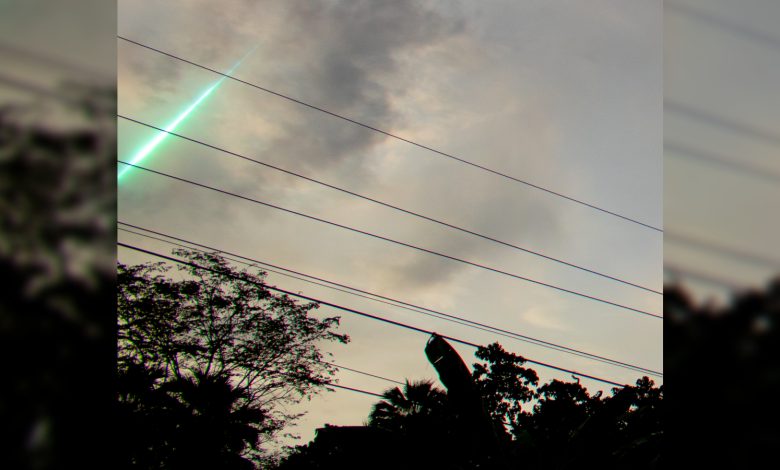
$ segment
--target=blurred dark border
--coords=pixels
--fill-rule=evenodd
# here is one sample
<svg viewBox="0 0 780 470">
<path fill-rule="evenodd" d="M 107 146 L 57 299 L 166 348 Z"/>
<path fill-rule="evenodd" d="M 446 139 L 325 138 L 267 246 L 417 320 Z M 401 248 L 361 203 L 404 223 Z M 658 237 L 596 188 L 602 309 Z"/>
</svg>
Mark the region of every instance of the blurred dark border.
<svg viewBox="0 0 780 470">
<path fill-rule="evenodd" d="M 780 390 L 780 368 L 777 361 L 780 344 L 780 284 L 778 280 L 780 225 L 777 210 L 780 199 L 780 133 L 777 125 L 780 120 L 780 29 L 780 3 L 757 0 L 729 1 L 668 0 L 664 2 L 664 107 L 665 303 L 664 356 L 666 380 L 666 462 L 673 468 L 760 468 L 780 447 L 780 408 L 776 398 Z"/>
<path fill-rule="evenodd" d="M 0 342 L 6 378 L 0 386 L 0 420 L 5 451 L 0 454 L 0 467 L 26 469 L 112 467 L 113 383 L 115 364 L 114 306 L 116 130 L 116 3 L 102 0 L 73 0 L 66 2 L 29 0 L 0 3 L 0 205 L 0 268 L 5 283 L 0 301 Z M 780 441 L 776 430 L 778 378 L 775 356 L 779 300 L 772 273 L 755 274 L 726 261 L 717 266 L 683 252 L 666 250 L 667 285 L 665 347 L 667 382 L 669 462 L 719 465 L 726 462 L 743 467 L 775 449 Z M 780 64 L 780 35 L 766 27 L 780 20 L 766 2 L 739 2 L 739 11 L 727 2 L 695 2 L 681 0 L 665 2 L 666 53 L 682 50 L 688 44 L 702 49 L 682 65 L 666 63 L 666 95 L 665 136 L 678 131 L 676 143 L 666 143 L 666 158 L 680 158 L 681 149 L 691 158 L 733 168 L 735 174 L 756 168 L 723 159 L 729 156 L 698 147 L 704 141 L 678 142 L 688 127 L 667 114 L 676 111 L 718 127 L 717 136 L 740 128 L 746 117 L 763 116 L 766 121 L 750 123 L 757 139 L 775 136 L 778 115 L 761 109 L 730 116 L 729 97 L 746 91 L 745 83 L 734 82 L 695 97 L 686 95 L 674 80 L 702 74 L 703 87 L 718 70 L 697 70 L 698 58 L 715 54 L 713 36 L 739 44 L 752 41 L 776 55 L 758 66 L 755 73 L 774 74 Z M 692 253 L 714 247 L 768 260 L 777 259 L 777 253 L 763 252 L 759 242 L 776 231 L 776 215 L 759 211 L 737 245 L 718 244 L 719 226 L 697 227 L 693 216 L 685 233 L 704 231 L 709 238 L 690 248 Z M 678 211 L 687 198 L 723 181 L 709 181 L 703 173 L 687 187 L 676 187 L 666 178 L 665 206 Z M 722 227 L 731 231 L 728 208 L 719 207 Z M 705 38 L 686 26 L 698 22 L 708 33 Z M 748 90 L 768 96 L 777 96 L 777 88 Z M 722 53 L 723 74 L 729 71 L 729 55 Z M 766 168 L 752 173 L 772 176 Z"/>
<path fill-rule="evenodd" d="M 0 3 L 0 224 L 0 273 L 4 282 L 0 303 L 0 349 L 4 362 L 4 379 L 0 384 L 0 417 L 4 450 L 0 454 L 0 469 L 113 468 L 112 458 L 115 348 L 116 92 L 116 3 L 108 1 L 78 0 L 63 2 L 28 0 Z"/>
</svg>

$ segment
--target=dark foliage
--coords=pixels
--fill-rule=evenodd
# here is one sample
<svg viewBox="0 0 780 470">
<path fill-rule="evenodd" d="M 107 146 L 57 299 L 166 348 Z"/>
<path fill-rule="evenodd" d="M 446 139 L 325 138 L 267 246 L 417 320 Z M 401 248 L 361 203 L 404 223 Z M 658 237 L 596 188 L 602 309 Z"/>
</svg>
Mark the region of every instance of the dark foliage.
<svg viewBox="0 0 780 470">
<path fill-rule="evenodd" d="M 525 360 L 521 357 L 507 352 L 497 343 L 479 349 L 476 356 L 486 362 L 474 364 L 474 379 L 482 391 L 485 405 L 498 426 L 506 426 L 512 438 L 505 442 L 511 468 L 532 465 L 564 469 L 597 466 L 601 468 L 656 468 L 660 457 L 660 438 L 662 434 L 661 407 L 664 387 L 658 388 L 646 377 L 638 380 L 636 386 L 613 390 L 613 396 L 602 398 L 600 392 L 592 396 L 578 381 L 566 382 L 555 380 L 537 387 L 538 377 L 533 370 L 523 367 Z"/>
<path fill-rule="evenodd" d="M 319 436 L 310 444 L 298 447 L 280 468 L 288 470 L 302 468 L 328 468 L 325 463 L 338 461 L 345 468 L 359 468 L 361 455 L 363 465 L 375 456 L 393 454 L 387 449 L 398 448 L 408 457 L 400 466 L 411 469 L 445 468 L 452 469 L 506 469 L 531 467 L 561 469 L 590 468 L 624 469 L 660 469 L 663 390 L 646 377 L 639 379 L 634 386 L 614 389 L 611 396 L 591 395 L 579 383 L 555 380 L 539 386 L 536 372 L 523 366 L 525 361 L 522 357 L 508 352 L 496 343 L 479 349 L 476 356 L 485 362 L 474 364 L 473 381 L 482 396 L 487 413 L 494 423 L 500 447 L 491 451 L 484 437 L 475 435 L 473 427 L 463 427 L 461 401 L 452 400 L 448 394 L 435 388 L 431 382 L 414 382 L 385 391 L 385 399 L 375 404 L 368 418 L 367 426 L 385 432 L 366 440 L 358 450 L 348 446 L 354 435 L 339 429 L 328 431 L 326 440 Z M 385 464 L 390 460 L 398 464 L 390 455 L 377 464 Z M 353 451 L 334 454 L 334 449 L 348 449 Z M 362 438 L 372 436 L 364 432 Z"/>
<path fill-rule="evenodd" d="M 413 433 L 420 429 L 426 428 L 445 419 L 448 413 L 445 391 L 435 387 L 432 381 L 409 382 L 407 381 L 403 388 L 395 387 L 384 392 L 385 399 L 375 404 L 368 417 L 368 424 L 371 426 L 402 434 Z"/>
<path fill-rule="evenodd" d="M 218 255 L 177 249 L 175 255 L 212 271 L 188 267 L 179 267 L 185 278 L 174 281 L 167 273 L 170 269 L 161 263 L 132 266 L 118 265 L 119 403 L 123 426 L 122 452 L 124 465 L 135 468 L 200 468 L 204 465 L 222 468 L 249 468 L 264 461 L 262 444 L 299 416 L 284 412 L 284 406 L 323 389 L 330 382 L 334 367 L 324 362 L 317 343 L 324 341 L 348 342 L 347 336 L 334 333 L 339 318 L 332 317 L 319 320 L 308 314 L 317 304 L 299 304 L 286 296 L 276 295 L 264 287 L 263 276 L 236 270 Z"/>
</svg>

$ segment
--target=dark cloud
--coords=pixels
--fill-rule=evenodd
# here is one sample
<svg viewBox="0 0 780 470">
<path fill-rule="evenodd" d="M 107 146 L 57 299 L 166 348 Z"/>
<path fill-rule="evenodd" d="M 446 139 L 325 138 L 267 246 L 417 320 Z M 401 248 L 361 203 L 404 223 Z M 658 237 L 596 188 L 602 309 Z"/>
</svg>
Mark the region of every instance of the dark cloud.
<svg viewBox="0 0 780 470">
<path fill-rule="evenodd" d="M 401 98 L 415 72 L 404 68 L 404 59 L 427 47 L 439 44 L 463 29 L 463 21 L 446 19 L 419 1 L 399 0 L 395 1 L 244 2 L 227 8 L 217 2 L 197 2 L 183 5 L 159 5 L 156 14 L 168 20 L 169 30 L 147 31 L 148 26 L 139 26 L 128 34 L 146 36 L 137 38 L 212 67 L 223 69 L 245 52 L 249 44 L 259 44 L 258 52 L 237 72 L 248 80 L 383 129 L 392 129 L 400 124 L 399 113 L 392 106 L 393 98 Z M 267 117 L 285 123 L 282 132 L 264 145 L 277 161 L 288 160 L 290 155 L 309 169 L 322 169 L 360 155 L 385 138 L 379 134 L 289 102 L 284 109 L 284 116 Z M 141 55 L 127 54 L 136 73 L 140 74 L 147 85 L 161 92 L 170 92 L 181 84 L 183 69 L 170 59 L 155 57 L 147 51 Z"/>
<path fill-rule="evenodd" d="M 392 130 L 403 125 L 400 111 L 393 107 L 415 80 L 414 56 L 431 47 L 438 47 L 464 30 L 464 21 L 448 19 L 418 1 L 356 1 L 230 2 L 229 8 L 216 2 L 196 1 L 184 3 L 160 3 L 153 9 L 155 18 L 139 21 L 150 14 L 126 7 L 125 20 L 135 16 L 138 20 L 124 24 L 119 33 L 222 71 L 256 43 L 259 48 L 236 73 L 244 79 L 383 129 Z M 238 84 L 222 88 L 221 103 L 235 101 L 232 114 L 203 116 L 197 121 L 210 124 L 206 133 L 194 131 L 190 122 L 181 132 L 278 166 L 366 193 L 373 178 L 367 161 L 373 147 L 387 139 L 384 135 Z M 197 159 L 197 165 L 181 166 L 171 173 L 189 175 L 192 179 L 290 206 L 299 196 L 296 190 L 312 184 L 252 165 L 228 163 L 227 157 L 189 145 L 168 145 L 169 161 L 174 154 L 195 152 L 192 156 L 208 155 Z M 204 71 L 130 44 L 120 43 L 120 61 L 140 80 L 147 91 L 142 94 L 150 108 L 179 107 L 182 85 Z M 180 185 L 161 185 L 159 189 L 167 200 L 185 202 L 176 218 L 185 219 L 204 209 L 187 204 Z M 249 112 L 272 124 L 277 130 L 267 137 L 260 136 L 252 121 L 239 119 L 242 112 Z"/>
<path fill-rule="evenodd" d="M 392 129 L 399 124 L 399 114 L 392 107 L 393 95 L 400 95 L 411 76 L 403 67 L 403 57 L 419 49 L 432 46 L 457 33 L 460 26 L 447 21 L 435 12 L 415 1 L 405 0 L 389 2 L 364 1 L 331 3 L 321 2 L 294 2 L 285 16 L 285 25 L 274 42 L 286 46 L 276 51 L 286 56 L 291 54 L 300 64 L 295 75 L 287 77 L 286 90 L 305 100 L 333 111 L 384 129 Z M 296 119 L 289 123 L 285 133 L 271 143 L 272 154 L 282 155 L 293 154 L 311 168 L 320 168 L 357 156 L 385 138 L 378 133 L 300 107 L 291 109 Z"/>
</svg>

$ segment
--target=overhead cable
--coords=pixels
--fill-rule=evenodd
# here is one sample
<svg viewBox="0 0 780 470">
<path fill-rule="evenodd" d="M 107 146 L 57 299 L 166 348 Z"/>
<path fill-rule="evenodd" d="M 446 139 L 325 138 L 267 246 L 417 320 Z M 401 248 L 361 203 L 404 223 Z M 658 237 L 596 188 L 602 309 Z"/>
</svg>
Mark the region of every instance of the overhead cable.
<svg viewBox="0 0 780 470">
<path fill-rule="evenodd" d="M 264 166 L 301 179 L 362 199 L 427 221 L 499 244 L 592 274 L 663 296 L 663 292 L 582 266 L 504 241 L 410 210 L 349 190 L 264 162 L 226 149 L 215 145 L 174 132 L 119 114 L 118 117 L 147 127 L 220 152 L 247 161 Z"/>
<path fill-rule="evenodd" d="M 193 249 L 193 246 L 230 256 L 242 259 L 247 261 L 232 259 L 232 261 L 252 266 L 261 265 L 264 270 L 309 283 L 370 300 L 465 326 L 538 346 L 619 367 L 660 377 L 664 375 L 660 372 L 595 354 L 561 345 L 483 323 L 467 319 L 461 316 L 457 316 L 360 289 L 351 286 L 303 273 L 255 259 L 159 232 L 119 221 L 119 224 L 165 237 L 187 244 L 181 244 L 146 234 L 126 229 L 120 227 L 119 230 L 185 248 Z M 269 269 L 267 266 L 277 269 Z"/>
<path fill-rule="evenodd" d="M 141 166 L 118 160 L 119 163 L 188 184 L 261 205 L 305 218 L 323 223 L 384 241 L 465 264 L 475 267 L 546 287 L 627 310 L 653 318 L 662 319 L 662 315 L 657 314 L 618 303 L 530 278 L 459 258 L 439 252 L 396 240 L 341 224 L 269 203 L 204 184 Z"/>
<path fill-rule="evenodd" d="M 319 304 L 367 318 L 393 325 L 428 335 L 434 334 L 435 332 L 354 309 L 344 306 L 276 287 L 257 283 L 235 275 L 190 262 L 120 242 L 116 245 L 126 248 L 197 269 L 211 272 L 237 280 L 256 285 L 286 295 Z M 562 372 L 612 385 L 618 387 L 624 387 L 627 385 L 560 367 L 540 361 L 536 361 L 523 357 L 524 361 L 530 363 Z M 438 335 L 444 339 L 475 348 L 482 347 L 478 344 L 445 335 Z"/>
<path fill-rule="evenodd" d="M 392 138 L 415 146 L 461 163 L 527 186 L 543 191 L 547 193 L 622 219 L 662 233 L 662 229 L 640 221 L 603 208 L 576 198 L 549 189 L 471 161 L 456 156 L 378 128 L 323 108 L 244 80 L 239 79 L 230 75 L 170 53 L 122 36 L 116 36 L 122 40 L 219 75 L 270 94 L 351 123 Z"/>
</svg>

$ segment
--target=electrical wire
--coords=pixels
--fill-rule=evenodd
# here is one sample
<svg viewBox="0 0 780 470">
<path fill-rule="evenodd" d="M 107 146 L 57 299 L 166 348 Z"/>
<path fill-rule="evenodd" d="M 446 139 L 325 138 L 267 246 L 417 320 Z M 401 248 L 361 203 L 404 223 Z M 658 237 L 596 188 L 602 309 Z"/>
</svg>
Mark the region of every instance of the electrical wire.
<svg viewBox="0 0 780 470">
<path fill-rule="evenodd" d="M 571 197 L 524 180 L 492 169 L 485 166 L 456 156 L 375 127 L 303 101 L 247 81 L 242 80 L 214 69 L 183 58 L 131 39 L 118 35 L 119 39 L 191 65 L 214 73 L 270 94 L 351 123 L 392 138 L 415 146 L 461 163 L 507 179 L 545 192 L 590 208 L 625 220 L 662 233 L 662 229 L 589 203 L 577 198 Z"/>
<path fill-rule="evenodd" d="M 759 265 L 773 269 L 780 269 L 780 259 L 774 259 L 766 256 L 753 253 L 691 235 L 684 234 L 676 232 L 666 233 L 665 237 L 669 241 L 676 242 L 712 252 L 724 256 L 744 262 L 756 265 Z"/>
<path fill-rule="evenodd" d="M 745 291 L 747 287 L 734 282 L 711 274 L 672 264 L 665 263 L 664 267 L 664 271 L 669 273 L 671 278 L 671 283 L 679 283 L 680 278 L 685 278 L 725 289 L 731 292 L 740 291 Z"/>
<path fill-rule="evenodd" d="M 669 112 L 685 116 L 690 119 L 694 119 L 731 132 L 744 135 L 754 139 L 765 141 L 774 145 L 780 146 L 780 135 L 753 127 L 749 125 L 690 106 L 676 101 L 664 100 L 664 113 Z"/>
<path fill-rule="evenodd" d="M 197 269 L 211 272 L 237 280 L 248 283 L 290 296 L 354 314 L 428 335 L 434 334 L 435 332 L 354 309 L 276 287 L 258 283 L 221 271 L 216 270 L 187 261 L 168 256 L 121 242 L 116 242 L 119 246 Z M 532 360 L 524 357 L 524 361 L 544 367 L 601 382 L 619 387 L 624 387 L 627 385 L 579 372 L 563 368 L 544 362 Z M 475 343 L 444 335 L 438 335 L 444 339 L 475 348 L 482 347 Z"/>
<path fill-rule="evenodd" d="M 725 158 L 699 149 L 695 149 L 686 145 L 676 142 L 664 141 L 664 149 L 667 154 L 678 155 L 684 157 L 688 157 L 710 164 L 715 164 L 730 170 L 735 170 L 749 176 L 766 180 L 771 183 L 776 184 L 780 183 L 780 173 L 763 168 Z"/>
<path fill-rule="evenodd" d="M 676 2 L 667 1 L 664 2 L 664 10 L 674 11 L 702 22 L 710 23 L 710 25 L 737 35 L 756 43 L 762 44 L 776 51 L 780 49 L 780 38 L 775 35 L 768 34 L 749 28 L 740 25 L 699 9 L 691 8 L 690 6 L 681 4 Z"/>
<path fill-rule="evenodd" d="M 190 137 L 174 132 L 119 114 L 120 118 L 179 138 L 223 153 L 241 159 L 326 187 L 412 216 L 422 219 L 505 246 L 521 251 L 614 281 L 663 296 L 663 292 L 591 269 L 504 241 L 443 221 L 373 198 L 276 166 Z"/>
<path fill-rule="evenodd" d="M 381 394 L 360 389 L 350 387 L 331 383 L 329 384 L 325 385 L 329 387 L 333 387 L 346 390 L 363 394 L 380 398 L 385 399 L 386 397 Z"/>
<path fill-rule="evenodd" d="M 64 94 L 60 91 L 50 89 L 43 86 L 2 74 L 0 74 L 0 86 L 4 86 L 16 89 L 38 97 L 59 101 L 69 105 L 77 104 L 78 101 Z"/>
<path fill-rule="evenodd" d="M 313 216 L 231 192 L 148 168 L 118 160 L 119 163 L 182 182 L 265 206 L 271 208 L 347 230 L 409 248 L 486 270 L 553 289 L 627 310 L 662 320 L 663 316 L 608 300 L 522 276 L 474 262 L 466 260 L 379 235 Z"/>
<path fill-rule="evenodd" d="M 591 353 L 549 342 L 487 324 L 474 321 L 458 316 L 431 309 L 374 293 L 329 280 L 317 277 L 223 250 L 134 225 L 119 221 L 120 224 L 182 242 L 189 245 L 180 244 L 164 239 L 126 229 L 120 227 L 119 230 L 184 248 L 191 249 L 195 246 L 230 256 L 237 257 L 250 262 L 231 259 L 231 261 L 251 266 L 261 264 L 264 270 L 309 283 L 377 302 L 389 305 L 465 326 L 538 346 L 619 367 L 656 376 L 663 377 L 662 372 L 656 371 Z M 268 269 L 268 265 L 278 270 Z M 289 275 L 290 272 L 297 275 Z"/>
<path fill-rule="evenodd" d="M 305 380 L 311 383 L 321 385 L 325 387 L 333 387 L 350 391 L 381 398 L 385 398 L 384 395 L 373 392 L 333 383 L 327 383 L 304 376 L 278 371 L 273 371 L 273 373 L 293 378 Z M 352 370 L 355 372 L 366 375 L 374 375 L 362 371 Z M 374 376 L 380 378 L 382 377 Z"/>
<path fill-rule="evenodd" d="M 405 385 L 405 383 L 400 381 L 381 376 L 377 375 L 367 372 L 356 369 L 351 368 L 341 365 L 335 363 L 331 363 L 326 361 L 320 361 L 338 368 L 366 376 L 383 380 L 388 382 L 397 384 L 401 385 Z"/>
</svg>

